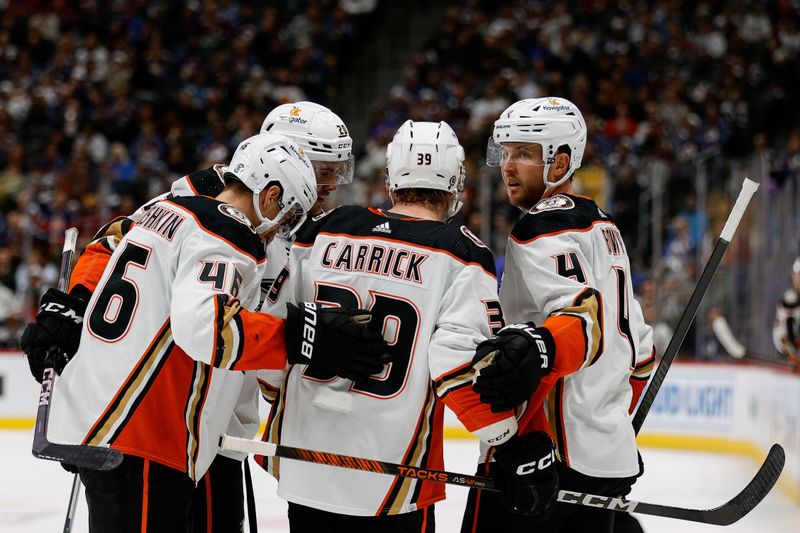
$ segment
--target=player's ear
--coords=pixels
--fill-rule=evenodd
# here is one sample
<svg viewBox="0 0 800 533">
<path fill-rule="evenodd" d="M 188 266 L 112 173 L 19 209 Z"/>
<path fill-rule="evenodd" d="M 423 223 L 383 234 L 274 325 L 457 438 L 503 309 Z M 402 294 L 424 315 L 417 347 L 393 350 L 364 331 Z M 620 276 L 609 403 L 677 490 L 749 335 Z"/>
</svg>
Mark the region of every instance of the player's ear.
<svg viewBox="0 0 800 533">
<path fill-rule="evenodd" d="M 279 210 L 278 205 L 281 195 L 281 188 L 276 185 L 272 185 L 260 193 L 259 203 L 262 213 L 271 218 L 275 216 Z"/>
<path fill-rule="evenodd" d="M 555 160 L 551 166 L 551 173 L 552 177 L 551 181 L 557 181 L 564 177 L 569 169 L 570 159 L 570 155 L 564 152 L 560 152 L 555 155 Z"/>
</svg>

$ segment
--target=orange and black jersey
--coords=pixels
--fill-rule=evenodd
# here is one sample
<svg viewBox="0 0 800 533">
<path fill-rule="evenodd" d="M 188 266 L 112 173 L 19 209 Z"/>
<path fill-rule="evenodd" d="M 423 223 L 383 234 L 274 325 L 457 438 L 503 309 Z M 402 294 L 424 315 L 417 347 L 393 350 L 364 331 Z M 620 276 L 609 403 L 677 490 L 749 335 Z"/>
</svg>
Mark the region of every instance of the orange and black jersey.
<svg viewBox="0 0 800 533">
<path fill-rule="evenodd" d="M 590 199 L 570 194 L 557 194 L 541 201 L 520 219 L 511 232 L 506 251 L 506 265 L 499 298 L 508 322 L 533 322 L 551 331 L 556 346 L 553 370 L 543 381 L 521 414 L 521 431 L 546 430 L 553 436 L 560 459 L 569 466 L 587 475 L 603 477 L 625 477 L 639 472 L 634 437 L 628 414 L 635 393 L 639 393 L 652 368 L 652 336 L 633 293 L 628 256 L 620 234 L 613 220 Z"/>
<path fill-rule="evenodd" d="M 257 304 L 265 247 L 245 216 L 231 206 L 208 197 L 176 197 L 153 204 L 117 243 L 88 303 L 79 350 L 55 385 L 50 438 L 56 442 L 108 445 L 128 454 L 140 456 L 186 472 L 192 479 L 199 479 L 216 454 L 218 436 L 227 429 L 248 375 L 240 371 L 285 367 L 284 320 L 247 310 Z"/>
</svg>

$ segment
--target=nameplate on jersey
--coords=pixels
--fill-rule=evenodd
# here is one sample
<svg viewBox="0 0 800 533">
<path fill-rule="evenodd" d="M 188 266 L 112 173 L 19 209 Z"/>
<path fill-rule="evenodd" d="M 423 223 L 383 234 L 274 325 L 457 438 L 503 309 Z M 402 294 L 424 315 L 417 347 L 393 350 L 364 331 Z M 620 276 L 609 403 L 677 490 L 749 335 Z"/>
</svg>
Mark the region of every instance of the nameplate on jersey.
<svg viewBox="0 0 800 533">
<path fill-rule="evenodd" d="M 136 225 L 136 227 L 150 231 L 159 235 L 168 241 L 172 241 L 177 230 L 186 218 L 177 212 L 160 204 L 156 204 L 150 209 L 146 211 L 140 220 Z"/>
<path fill-rule="evenodd" d="M 573 200 L 567 196 L 559 195 L 556 195 L 540 200 L 529 212 L 533 214 L 545 211 L 558 210 L 567 210 L 572 209 L 575 205 Z"/>
<path fill-rule="evenodd" d="M 358 242 L 337 241 L 326 244 L 321 259 L 321 267 L 336 271 L 369 273 L 393 278 L 418 284 L 423 284 L 421 265 L 429 258 L 429 254 L 414 250 L 380 244 L 374 244 Z"/>
<path fill-rule="evenodd" d="M 223 214 L 227 216 L 236 220 L 246 226 L 255 234 L 255 229 L 252 224 L 246 216 L 240 211 L 231 205 L 222 203 L 218 207 L 219 211 Z"/>
</svg>

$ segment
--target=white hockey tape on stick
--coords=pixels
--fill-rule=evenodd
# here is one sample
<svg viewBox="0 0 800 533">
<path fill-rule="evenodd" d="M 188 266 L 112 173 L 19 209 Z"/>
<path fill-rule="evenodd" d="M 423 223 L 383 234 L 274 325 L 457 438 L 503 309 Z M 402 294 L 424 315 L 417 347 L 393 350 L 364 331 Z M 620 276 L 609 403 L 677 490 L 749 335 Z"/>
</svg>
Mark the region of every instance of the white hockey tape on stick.
<svg viewBox="0 0 800 533">
<path fill-rule="evenodd" d="M 752 197 L 755 192 L 759 187 L 758 183 L 747 178 L 745 178 L 740 192 L 733 208 L 720 235 L 721 238 L 728 242 L 730 242 L 737 228 Z"/>
<path fill-rule="evenodd" d="M 275 456 L 277 445 L 273 443 L 242 438 L 225 435 L 221 435 L 220 440 L 220 449 L 222 450 L 239 452 L 264 456 Z"/>
</svg>

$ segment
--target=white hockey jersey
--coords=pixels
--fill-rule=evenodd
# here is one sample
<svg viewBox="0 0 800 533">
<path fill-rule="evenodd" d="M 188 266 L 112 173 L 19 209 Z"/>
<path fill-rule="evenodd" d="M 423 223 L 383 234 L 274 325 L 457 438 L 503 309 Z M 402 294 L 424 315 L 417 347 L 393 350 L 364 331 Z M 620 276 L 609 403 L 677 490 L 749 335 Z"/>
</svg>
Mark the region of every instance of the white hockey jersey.
<svg viewBox="0 0 800 533">
<path fill-rule="evenodd" d="M 204 196 L 215 197 L 223 191 L 224 185 L 221 169 L 222 165 L 214 165 L 213 167 L 193 172 L 176 180 L 171 184 L 170 191 L 148 201 L 127 217 L 118 217 L 102 228 L 88 245 L 78 260 L 71 277 L 70 290 L 76 289 L 76 293 L 87 299 L 94 292 L 116 246 L 132 226 L 131 222 L 138 222 L 152 206 L 163 200 L 183 196 Z M 229 425 L 224 433 L 242 438 L 255 438 L 260 425 L 258 405 L 258 383 L 256 379 L 256 371 L 246 371 L 239 400 Z M 226 450 L 219 453 L 235 460 L 244 460 L 248 454 Z M 281 257 L 281 264 L 285 264 L 285 257 Z"/>
<path fill-rule="evenodd" d="M 443 405 L 452 409 L 468 430 L 483 438 L 514 422 L 511 413 L 493 414 L 472 390 L 472 360 L 476 345 L 502 326 L 502 316 L 497 300 L 492 253 L 464 227 L 419 219 L 401 218 L 373 209 L 345 205 L 309 221 L 301 229 L 290 253 L 289 276 L 282 288 L 290 302 L 313 301 L 330 305 L 372 309 L 372 327 L 381 328 L 395 355 L 383 374 L 360 383 L 309 370 L 304 364 L 290 367 L 284 383 L 270 383 L 277 395 L 263 439 L 279 444 L 442 470 Z M 278 495 L 292 502 L 332 512 L 360 516 L 399 514 L 421 509 L 445 497 L 442 484 L 288 460 L 269 459 L 269 468 L 279 480 Z"/>
<path fill-rule="evenodd" d="M 265 248 L 244 215 L 231 206 L 207 197 L 177 197 L 152 205 L 119 242 L 88 303 L 79 350 L 55 384 L 48 437 L 54 442 L 105 445 L 185 472 L 195 481 L 204 474 L 217 452 L 219 435 L 227 430 L 235 410 L 252 412 L 253 406 L 242 405 L 243 387 L 248 387 L 244 370 L 285 367 L 284 320 L 244 309 L 257 306 Z M 246 396 L 256 401 L 255 388 Z"/>
<path fill-rule="evenodd" d="M 520 434 L 545 429 L 553 437 L 559 459 L 569 467 L 587 475 L 599 477 L 625 477 L 637 474 L 639 470 L 634 432 L 629 414 L 654 365 L 652 330 L 644 321 L 641 309 L 633 294 L 629 261 L 624 243 L 614 222 L 590 199 L 574 195 L 560 194 L 542 200 L 520 219 L 511 232 L 506 251 L 505 269 L 500 291 L 500 300 L 508 323 L 531 322 L 549 329 L 556 343 L 554 367 L 551 374 L 545 377 L 520 416 Z"/>
</svg>

